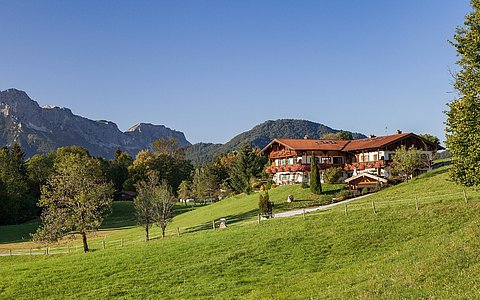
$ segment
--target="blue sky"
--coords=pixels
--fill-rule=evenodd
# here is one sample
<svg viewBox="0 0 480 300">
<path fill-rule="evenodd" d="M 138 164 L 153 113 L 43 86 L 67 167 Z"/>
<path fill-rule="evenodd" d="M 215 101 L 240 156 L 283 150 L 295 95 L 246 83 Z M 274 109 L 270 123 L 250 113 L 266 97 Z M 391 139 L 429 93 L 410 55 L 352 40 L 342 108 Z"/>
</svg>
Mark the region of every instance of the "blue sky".
<svg viewBox="0 0 480 300">
<path fill-rule="evenodd" d="M 328 126 L 370 134 L 392 133 L 397 129 L 438 135 L 443 141 L 446 103 L 455 98 L 450 70 L 455 70 L 455 50 L 447 43 L 470 9 L 468 0 L 340 1 L 65 1 L 0 1 L 0 89 L 17 88 L 25 91 L 40 104 L 53 104 L 71 108 L 74 113 L 90 118 L 113 120 L 122 131 L 139 122 L 162 124 L 184 132 L 191 142 L 223 142 L 265 120 L 283 118 L 300 118 L 322 123 Z"/>
</svg>

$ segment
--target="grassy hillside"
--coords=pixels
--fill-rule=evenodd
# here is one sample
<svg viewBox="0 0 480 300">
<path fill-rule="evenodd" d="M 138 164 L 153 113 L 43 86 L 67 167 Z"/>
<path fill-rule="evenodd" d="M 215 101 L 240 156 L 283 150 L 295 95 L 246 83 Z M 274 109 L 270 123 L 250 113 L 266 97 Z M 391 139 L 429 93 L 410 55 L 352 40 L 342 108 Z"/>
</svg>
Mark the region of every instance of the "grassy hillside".
<svg viewBox="0 0 480 300">
<path fill-rule="evenodd" d="M 177 226 L 183 231 L 187 230 L 192 231 L 200 229 L 210 228 L 213 220 L 218 220 L 224 217 L 228 219 L 229 224 L 258 216 L 258 193 L 248 195 L 243 194 L 227 198 L 219 202 L 203 206 L 197 203 L 195 207 L 179 204 L 174 207 L 175 215 L 173 222 L 166 228 L 170 231 L 176 232 Z M 113 240 L 122 239 L 142 239 L 143 229 L 137 226 L 132 202 L 128 201 L 113 202 L 112 213 L 105 220 L 99 232 L 91 236 L 91 240 L 108 239 Z M 298 185 L 279 187 L 270 191 L 270 199 L 276 203 L 275 210 L 277 212 L 302 207 L 330 203 L 333 195 L 341 189 L 343 185 L 337 185 L 323 184 L 325 194 L 319 196 L 311 193 L 309 189 L 303 189 Z M 0 226 L 0 254 L 2 250 L 11 249 L 31 248 L 41 246 L 29 242 L 9 244 L 15 242 L 21 242 L 30 240 L 30 233 L 34 233 L 39 225 L 39 220 L 35 220 L 28 223 L 10 226 Z M 295 195 L 295 203 L 285 203 L 289 194 Z M 67 239 L 60 244 L 71 244 L 78 243 L 78 240 Z M 160 234 L 158 228 L 154 227 L 152 231 L 153 236 Z"/>
<path fill-rule="evenodd" d="M 307 215 L 306 221 L 299 217 L 269 220 L 258 224 L 231 227 L 224 230 L 209 230 L 113 249 L 108 249 L 86 254 L 28 257 L 0 257 L 0 272 L 3 276 L 0 286 L 0 298 L 131 298 L 184 298 L 233 299 L 237 298 L 258 299 L 306 299 L 360 298 L 365 299 L 449 299 L 453 298 L 470 299 L 480 298 L 480 290 L 476 288 L 480 269 L 480 238 L 478 231 L 480 216 L 480 194 L 468 190 L 469 208 L 465 205 L 460 188 L 447 180 L 447 175 L 443 169 L 361 200 L 357 203 L 349 204 L 349 215 L 345 215 L 342 206 L 323 212 Z M 375 215 L 370 207 L 371 201 L 376 201 L 378 211 Z M 415 195 L 421 204 L 419 211 L 415 209 Z"/>
</svg>

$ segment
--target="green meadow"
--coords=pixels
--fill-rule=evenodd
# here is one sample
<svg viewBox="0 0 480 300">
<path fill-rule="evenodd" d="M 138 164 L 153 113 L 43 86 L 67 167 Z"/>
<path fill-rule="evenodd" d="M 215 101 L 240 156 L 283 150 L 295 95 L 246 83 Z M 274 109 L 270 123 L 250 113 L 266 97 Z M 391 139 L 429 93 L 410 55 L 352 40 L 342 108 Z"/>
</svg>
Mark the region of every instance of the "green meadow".
<svg viewBox="0 0 480 300">
<path fill-rule="evenodd" d="M 109 247 L 86 254 L 78 253 L 51 255 L 0 257 L 0 299 L 43 298 L 78 298 L 193 299 L 351 299 L 473 299 L 480 298 L 478 283 L 480 271 L 480 193 L 467 189 L 468 207 L 463 196 L 463 190 L 448 180 L 447 168 L 443 168 L 426 174 L 418 178 L 348 204 L 346 215 L 344 204 L 328 210 L 307 214 L 305 221 L 301 216 L 257 222 L 239 222 L 221 230 L 201 230 L 143 243 L 128 243 L 122 247 Z M 255 196 L 240 196 L 182 213 L 175 218 L 171 226 L 193 225 L 226 215 L 230 207 L 232 216 L 251 213 L 254 221 L 254 204 L 259 199 Z M 134 220 L 126 221 L 120 218 L 115 221 L 113 214 L 109 221 L 114 233 L 128 237 L 132 230 L 142 231 L 134 225 Z M 282 196 L 282 189 L 271 191 L 271 198 Z M 297 187 L 287 187 L 288 192 L 307 192 Z M 372 201 L 377 209 L 373 213 Z"/>
</svg>

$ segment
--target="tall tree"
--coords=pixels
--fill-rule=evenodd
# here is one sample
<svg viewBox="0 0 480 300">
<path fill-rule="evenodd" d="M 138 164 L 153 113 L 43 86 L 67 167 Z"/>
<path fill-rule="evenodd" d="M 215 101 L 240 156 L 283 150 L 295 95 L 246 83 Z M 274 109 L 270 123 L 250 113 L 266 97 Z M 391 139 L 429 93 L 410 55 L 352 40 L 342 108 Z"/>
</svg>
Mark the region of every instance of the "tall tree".
<svg viewBox="0 0 480 300">
<path fill-rule="evenodd" d="M 21 148 L 20 144 L 16 143 L 15 143 L 12 148 L 11 155 L 14 162 L 19 171 L 22 175 L 26 175 L 25 159 L 25 155 Z"/>
<path fill-rule="evenodd" d="M 179 199 L 187 200 L 187 199 L 191 198 L 192 192 L 191 186 L 192 184 L 191 182 L 187 180 L 183 180 L 180 185 L 177 192 Z"/>
<path fill-rule="evenodd" d="M 315 154 L 312 152 L 310 168 L 310 188 L 311 192 L 318 195 L 322 193 L 322 191 L 321 180 L 319 171 L 317 167 L 317 164 Z"/>
<path fill-rule="evenodd" d="M 144 227 L 145 233 L 145 241 L 149 241 L 149 230 L 153 224 L 157 221 L 157 217 L 159 214 L 159 207 L 155 193 L 159 182 L 158 174 L 154 172 L 151 172 L 146 180 L 141 180 L 136 184 L 137 194 L 134 200 L 134 205 L 138 222 L 142 226 Z"/>
<path fill-rule="evenodd" d="M 25 175 L 19 168 L 19 161 L 10 152 L 7 147 L 0 150 L 0 180 L 2 187 L 2 192 L 3 196 L 0 199 L 0 224 L 17 224 L 30 219 L 35 215 L 36 209 L 35 204 L 35 199 L 30 195 Z"/>
<path fill-rule="evenodd" d="M 251 180 L 257 177 L 261 172 L 263 168 L 262 160 L 257 154 L 255 150 L 249 145 L 245 144 L 242 148 L 237 157 L 234 164 L 232 169 L 231 180 L 231 184 L 235 191 L 240 192 L 250 193 L 252 191 Z"/>
<path fill-rule="evenodd" d="M 55 152 L 52 152 L 47 154 L 38 154 L 31 157 L 26 163 L 27 175 L 28 180 L 30 189 L 32 194 L 39 200 L 41 192 L 41 187 L 47 183 L 47 179 L 50 177 L 54 170 Z"/>
<path fill-rule="evenodd" d="M 471 187 L 480 185 L 480 95 L 480 81 L 479 77 L 480 61 L 480 0 L 472 0 L 471 5 L 474 10 L 465 16 L 464 27 L 458 27 L 454 36 L 454 41 L 449 42 L 456 48 L 458 59 L 456 63 L 460 66 L 460 70 L 455 76 L 454 88 L 458 91 L 458 98 L 449 103 L 449 111 L 446 112 L 447 116 L 446 127 L 446 143 L 448 151 L 453 155 L 452 161 L 451 176 L 453 180 L 465 186 Z"/>
<path fill-rule="evenodd" d="M 440 145 L 440 139 L 437 137 L 430 134 L 420 134 L 421 135 L 418 135 L 426 140 L 431 142 L 437 145 Z"/>
<path fill-rule="evenodd" d="M 321 136 L 322 139 L 335 140 L 353 140 L 353 136 L 351 132 L 339 131 L 340 132 L 332 133 L 326 133 Z"/>
<path fill-rule="evenodd" d="M 136 158 L 132 165 L 128 168 L 129 172 L 129 177 L 124 184 L 124 188 L 131 190 L 135 189 L 134 185 L 141 180 L 146 180 L 147 177 L 150 171 L 154 171 L 158 172 L 160 181 L 161 180 L 165 179 L 172 188 L 173 190 L 177 191 L 179 186 L 182 181 L 191 179 L 191 174 L 193 170 L 193 167 L 189 161 L 184 159 L 174 157 L 164 154 L 155 154 L 148 150 L 143 150 L 137 154 Z"/>
<path fill-rule="evenodd" d="M 55 171 L 42 188 L 42 193 L 39 205 L 43 210 L 41 217 L 42 225 L 34 235 L 34 240 L 52 242 L 72 232 L 80 234 L 82 238 L 84 252 L 88 252 L 87 233 L 98 230 L 105 216 L 110 210 L 112 201 L 113 187 L 103 175 L 98 161 L 80 153 L 65 153 L 55 164 Z"/>
<path fill-rule="evenodd" d="M 115 158 L 110 162 L 109 167 L 106 173 L 108 178 L 114 185 L 116 192 L 120 192 L 123 188 L 123 185 L 127 179 L 129 175 L 128 168 L 133 164 L 133 160 L 131 156 L 127 152 L 123 152 L 118 149 L 115 153 Z"/>
<path fill-rule="evenodd" d="M 172 137 L 167 137 L 169 138 L 161 138 L 156 140 L 152 142 L 152 146 L 154 153 L 160 155 L 162 154 L 170 156 L 175 158 L 179 158 L 184 159 L 185 157 L 184 149 L 178 145 L 178 144 L 177 140 Z"/>
<path fill-rule="evenodd" d="M 155 196 L 158 201 L 159 207 L 157 218 L 156 222 L 160 227 L 162 231 L 162 238 L 165 237 L 165 231 L 168 224 L 172 218 L 172 210 L 176 200 L 173 193 L 171 188 L 168 184 L 166 180 L 163 180 L 155 192 Z"/>
</svg>

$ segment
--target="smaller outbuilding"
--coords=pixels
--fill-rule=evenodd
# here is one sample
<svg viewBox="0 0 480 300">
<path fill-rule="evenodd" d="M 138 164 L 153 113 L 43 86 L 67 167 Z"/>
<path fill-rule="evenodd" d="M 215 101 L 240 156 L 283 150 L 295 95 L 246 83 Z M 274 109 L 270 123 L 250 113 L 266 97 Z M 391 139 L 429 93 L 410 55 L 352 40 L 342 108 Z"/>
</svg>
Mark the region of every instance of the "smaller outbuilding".
<svg viewBox="0 0 480 300">
<path fill-rule="evenodd" d="M 388 180 L 382 177 L 369 173 L 364 172 L 366 173 L 361 173 L 345 180 L 345 183 L 348 184 L 349 188 L 352 190 L 361 190 L 364 188 L 373 189 L 371 188 L 381 187 L 387 184 Z"/>
</svg>

